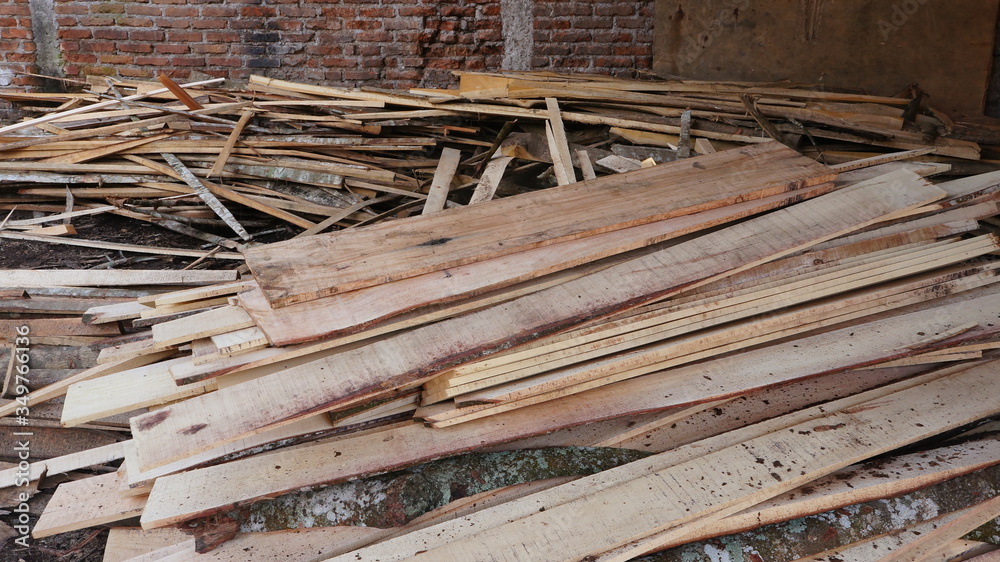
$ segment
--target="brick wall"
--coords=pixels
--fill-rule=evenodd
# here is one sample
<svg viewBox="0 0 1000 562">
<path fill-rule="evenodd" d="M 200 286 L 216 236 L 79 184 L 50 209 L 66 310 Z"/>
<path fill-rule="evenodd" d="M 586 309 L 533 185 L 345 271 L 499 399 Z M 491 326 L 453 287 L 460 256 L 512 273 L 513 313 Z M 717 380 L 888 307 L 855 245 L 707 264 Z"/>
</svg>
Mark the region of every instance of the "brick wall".
<svg viewBox="0 0 1000 562">
<path fill-rule="evenodd" d="M 52 42 L 59 51 L 58 66 L 68 79 L 93 74 L 149 79 L 161 73 L 184 79 L 193 71 L 243 80 L 252 73 L 287 79 L 353 86 L 365 84 L 387 87 L 439 87 L 454 84 L 451 70 L 500 69 L 505 47 L 501 13 L 507 0 L 133 0 L 47 0 L 53 4 L 56 23 Z M 533 68 L 538 69 L 621 74 L 652 67 L 653 0 L 621 1 L 541 0 L 534 2 Z M 41 83 L 11 73 L 35 71 L 31 13 L 27 0 L 0 0 L 0 86 Z"/>
</svg>

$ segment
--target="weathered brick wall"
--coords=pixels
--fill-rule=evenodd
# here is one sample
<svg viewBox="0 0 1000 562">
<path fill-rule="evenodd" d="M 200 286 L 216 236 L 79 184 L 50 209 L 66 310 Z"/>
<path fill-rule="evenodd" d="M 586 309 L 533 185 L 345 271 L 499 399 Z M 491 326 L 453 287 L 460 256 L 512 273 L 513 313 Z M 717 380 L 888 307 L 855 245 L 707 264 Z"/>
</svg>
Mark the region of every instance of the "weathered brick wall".
<svg viewBox="0 0 1000 562">
<path fill-rule="evenodd" d="M 253 73 L 279 78 L 355 86 L 364 84 L 388 87 L 437 87 L 453 84 L 452 70 L 500 69 L 504 54 L 505 40 L 501 14 L 507 0 L 131 0 L 47 0 L 54 5 L 55 32 L 51 42 L 59 50 L 57 65 L 68 79 L 92 74 L 150 78 L 162 72 L 183 80 L 193 71 L 242 80 Z M 540 0 L 533 3 L 533 69 L 622 74 L 651 68 L 653 0 L 622 1 Z M 11 75 L 16 72 L 35 71 L 31 14 L 27 0 L 0 0 L 0 85 L 40 83 Z"/>
<path fill-rule="evenodd" d="M 537 69 L 573 71 L 621 75 L 637 71 L 646 72 L 651 69 L 652 59 L 654 1 L 645 0 L 623 1 L 579 1 L 541 0 L 534 3 L 534 40 L 535 46 L 532 66 Z"/>
</svg>

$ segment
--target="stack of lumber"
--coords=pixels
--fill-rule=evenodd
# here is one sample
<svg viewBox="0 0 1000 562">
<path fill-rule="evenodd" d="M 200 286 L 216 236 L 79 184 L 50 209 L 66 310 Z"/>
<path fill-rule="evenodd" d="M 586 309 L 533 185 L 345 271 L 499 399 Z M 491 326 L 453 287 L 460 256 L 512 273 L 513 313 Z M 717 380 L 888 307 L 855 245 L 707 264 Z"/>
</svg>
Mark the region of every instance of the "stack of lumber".
<svg viewBox="0 0 1000 562">
<path fill-rule="evenodd" d="M 0 127 L 0 208 L 17 210 L 0 228 L 6 239 L 191 258 L 237 260 L 247 242 L 289 238 L 480 203 L 494 197 L 626 171 L 687 156 L 777 140 L 829 165 L 904 150 L 932 153 L 924 162 L 995 168 L 993 162 L 982 162 L 976 135 L 964 131 L 961 139 L 948 119 L 916 99 L 829 92 L 793 85 L 642 81 L 532 73 L 462 73 L 459 89 L 400 92 L 355 90 L 296 83 L 254 76 L 244 88 L 221 87 L 216 79 L 180 85 L 165 77 L 153 83 L 91 77 L 87 92 L 64 94 L 0 92 L 0 98 L 18 103 L 30 119 Z M 72 227 L 76 217 L 117 214 L 188 236 L 190 247 L 178 248 L 96 240 Z M 27 212 L 50 213 L 43 217 L 23 216 Z"/>
<path fill-rule="evenodd" d="M 122 442 L 119 470 L 60 484 L 33 529 L 36 537 L 139 519 L 142 528 L 115 528 L 109 540 L 109 559 L 268 559 L 277 551 L 292 559 L 394 560 L 413 557 L 430 560 L 623 560 L 706 538 L 920 490 L 985 470 L 999 462 L 996 434 L 988 427 L 949 443 L 940 440 L 1000 414 L 994 391 L 1000 344 L 1000 241 L 982 220 L 997 215 L 1000 172 L 935 183 L 920 176 L 938 168 L 909 162 L 829 168 L 772 141 L 456 209 L 245 249 L 247 276 L 89 308 L 82 318 L 91 328 L 119 322 L 145 337 L 102 349 L 95 368 L 39 394 L 65 392 L 61 423 L 73 427 L 128 414 L 132 438 Z M 597 469 L 578 469 L 478 486 L 468 499 L 453 484 L 442 501 L 395 521 L 393 528 L 343 526 L 344 487 L 371 486 L 432 460 L 540 449 L 561 455 L 580 447 L 633 452 Z M 912 550 L 960 547 L 952 541 L 1000 514 L 997 488 L 950 509 L 903 522 L 934 539 L 885 546 Z M 79 470 L 98 457 L 77 453 L 51 462 Z M 906 469 L 851 466 L 896 451 L 889 462 Z"/>
<path fill-rule="evenodd" d="M 253 78 L 246 90 L 133 84 L 137 96 L 163 96 L 154 103 L 117 108 L 120 84 L 59 100 L 65 107 L 0 132 L 43 127 L 47 135 L 5 137 L 0 164 L 31 166 L 56 157 L 66 169 L 31 169 L 70 184 L 77 209 L 50 205 L 66 194 L 33 192 L 23 174 L 6 181 L 21 191 L 10 206 L 36 196 L 39 225 L 78 213 L 119 213 L 138 218 L 152 201 L 160 213 L 217 246 L 191 255 L 218 269 L 178 271 L 3 271 L 11 320 L 82 355 L 77 369 L 27 389 L 31 411 L 54 415 L 31 425 L 61 431 L 114 430 L 115 439 L 37 459 L 30 467 L 35 482 L 68 472 L 31 528 L 34 538 L 111 525 L 105 560 L 327 560 L 626 560 L 652 553 L 670 560 L 675 547 L 810 516 L 838 523 L 837 513 L 891 498 L 902 509 L 865 533 L 839 533 L 787 558 L 941 560 L 990 548 L 963 536 L 1000 514 L 992 468 L 1000 464 L 995 383 L 1000 370 L 999 172 L 963 175 L 961 159 L 979 159 L 978 145 L 946 137 L 948 122 L 909 100 L 819 92 L 780 85 L 636 82 L 593 78 L 465 73 L 458 91 L 355 91 Z M 298 237 L 262 245 L 243 226 L 268 227 L 230 204 L 235 202 L 295 226 Z M 556 184 L 500 189 L 513 163 Z M 940 491 L 965 479 L 982 479 L 971 495 Z M 244 260 L 239 270 L 203 257 Z"/>
</svg>

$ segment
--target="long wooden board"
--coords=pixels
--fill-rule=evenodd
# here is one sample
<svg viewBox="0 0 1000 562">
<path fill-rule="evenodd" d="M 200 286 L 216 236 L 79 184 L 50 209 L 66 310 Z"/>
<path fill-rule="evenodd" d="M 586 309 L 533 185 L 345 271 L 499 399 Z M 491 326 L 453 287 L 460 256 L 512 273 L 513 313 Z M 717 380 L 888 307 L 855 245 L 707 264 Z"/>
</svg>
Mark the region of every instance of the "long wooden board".
<svg viewBox="0 0 1000 562">
<path fill-rule="evenodd" d="M 792 414 L 788 419 L 806 415 L 806 421 L 784 425 L 777 419 L 763 435 L 754 425 L 719 437 L 718 441 L 732 443 L 725 448 L 687 447 L 656 455 L 452 522 L 425 530 L 408 541 L 406 535 L 332 560 L 396 560 L 416 553 L 416 559 L 437 560 L 493 559 L 498 560 L 576 560 L 617 547 L 632 539 L 676 525 L 677 536 L 688 536 L 698 527 L 689 523 L 707 515 L 725 516 L 747 508 L 854 463 L 979 417 L 1000 408 L 1000 399 L 978 405 L 964 417 L 968 405 L 962 394 L 989 384 L 1000 365 L 988 363 L 841 409 L 831 406 L 819 407 L 820 415 Z M 523 549 L 511 549 L 511 544 L 524 545 Z"/>
<path fill-rule="evenodd" d="M 146 496 L 122 496 L 117 492 L 123 477 L 118 471 L 61 484 L 49 501 L 32 531 L 32 536 L 36 539 L 70 531 L 118 521 L 140 515 L 146 502 Z"/>
<path fill-rule="evenodd" d="M 63 408 L 61 422 L 63 426 L 70 427 L 104 417 L 207 392 L 216 388 L 215 378 L 178 387 L 168 369 L 173 365 L 185 362 L 187 358 L 177 358 L 107 375 L 100 378 L 78 382 L 69 387 Z"/>
<path fill-rule="evenodd" d="M 278 307 L 514 253 L 536 247 L 715 208 L 729 204 L 831 181 L 836 176 L 829 169 L 784 147 L 769 144 L 716 153 L 702 158 L 649 168 L 626 176 L 613 176 L 474 205 L 456 211 L 278 243 L 247 250 L 247 262 L 273 306 Z"/>
<path fill-rule="evenodd" d="M 232 281 L 237 278 L 236 270 L 223 270 L 219 271 L 201 270 L 174 271 L 168 270 L 0 270 L 0 286 L 13 287 L 88 286 L 109 286 L 116 287 L 136 285 L 201 285 Z"/>
<path fill-rule="evenodd" d="M 910 172 L 900 172 L 806 201 L 604 270 L 500 305 L 389 337 L 312 363 L 169 406 L 149 415 L 132 418 L 132 427 L 143 471 L 308 415 L 350 406 L 398 388 L 419 383 L 446 368 L 634 305 L 675 292 L 693 283 L 754 266 L 941 198 L 944 193 Z"/>
<path fill-rule="evenodd" d="M 425 305 L 449 301 L 499 288 L 592 261 L 675 238 L 823 194 L 830 190 L 828 184 L 735 204 L 716 209 L 524 251 L 517 254 L 472 263 L 376 286 L 334 295 L 303 303 L 298 303 L 274 309 L 259 288 L 239 294 L 241 304 L 265 332 L 274 345 L 288 345 L 357 330 L 376 322 Z"/>
</svg>

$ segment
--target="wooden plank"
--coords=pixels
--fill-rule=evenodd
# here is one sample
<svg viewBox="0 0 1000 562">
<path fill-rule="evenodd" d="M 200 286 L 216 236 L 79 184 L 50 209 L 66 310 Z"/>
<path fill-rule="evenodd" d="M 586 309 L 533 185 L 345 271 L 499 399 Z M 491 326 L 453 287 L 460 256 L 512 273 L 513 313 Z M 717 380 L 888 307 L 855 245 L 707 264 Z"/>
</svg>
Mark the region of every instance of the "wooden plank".
<svg viewBox="0 0 1000 562">
<path fill-rule="evenodd" d="M 152 338 L 148 337 L 143 337 L 124 343 L 111 345 L 101 349 L 97 359 L 97 364 L 106 364 L 144 356 L 152 356 L 172 350 L 162 350 L 155 348 Z"/>
<path fill-rule="evenodd" d="M 193 97 L 181 86 L 174 81 L 168 76 L 161 73 L 157 78 L 161 84 L 167 88 L 179 100 L 190 110 L 197 110 L 205 108 L 199 102 L 195 101 Z"/>
<path fill-rule="evenodd" d="M 26 478 L 30 481 L 38 480 L 42 475 L 51 476 L 107 463 L 124 458 L 124 445 L 120 442 L 101 446 L 41 461 L 31 463 L 26 471 L 17 466 L 0 472 L 0 488 L 15 486 L 19 478 Z"/>
<path fill-rule="evenodd" d="M 458 364 L 637 304 L 676 292 L 690 284 L 745 269 L 807 247 L 941 197 L 943 193 L 907 171 L 895 182 L 860 184 L 725 228 L 674 246 L 514 300 L 498 306 L 403 333 L 317 361 L 312 365 L 267 376 L 165 408 L 152 415 L 133 418 L 132 427 L 144 470 L 256 433 L 274 424 L 289 423 L 304 415 L 346 407 L 398 387 L 420 383 L 435 373 Z M 227 411 L 242 412 L 238 419 L 225 416 Z M 192 425 L 202 428 L 196 432 L 183 432 Z M 803 220 L 809 220 L 810 228 L 802 228 Z"/>
<path fill-rule="evenodd" d="M 510 157 L 499 156 L 494 158 L 487 164 L 468 204 L 471 205 L 488 201 L 493 199 L 507 166 L 514 159 Z"/>
<path fill-rule="evenodd" d="M 559 107 L 558 102 L 555 98 L 549 97 L 544 100 L 548 111 L 547 133 L 550 137 L 550 151 L 557 169 L 556 176 L 562 178 L 560 185 L 575 183 L 577 179 L 572 165 L 568 142 Z"/>
<path fill-rule="evenodd" d="M 77 152 L 73 152 L 59 156 L 44 159 L 39 161 L 46 163 L 59 163 L 70 164 L 81 163 L 130 150 L 137 147 L 168 138 L 175 133 L 171 132 L 166 134 L 154 135 L 137 139 L 110 144 L 105 146 Z"/>
<path fill-rule="evenodd" d="M 825 193 L 829 187 L 820 186 L 793 193 L 782 194 L 688 215 L 525 251 L 514 255 L 491 259 L 367 288 L 273 309 L 259 290 L 240 294 L 240 302 L 275 345 L 287 345 L 348 332 L 426 305 L 447 302 L 471 296 L 635 249 L 689 234 Z"/>
<path fill-rule="evenodd" d="M 150 530 L 144 530 L 140 528 L 122 527 L 114 527 L 109 530 L 107 542 L 105 546 L 103 562 L 123 562 L 136 556 L 154 551 L 164 547 L 187 541 L 193 541 L 191 536 L 178 529 L 171 528 Z"/>
<path fill-rule="evenodd" d="M 208 188 L 203 182 L 199 179 L 175 156 L 169 153 L 161 153 L 161 155 L 183 181 L 228 225 L 246 242 L 251 238 L 249 234 L 229 211 Z"/>
<path fill-rule="evenodd" d="M 65 238 L 52 236 L 37 235 L 0 231 L 0 238 L 28 241 L 45 242 L 60 245 L 66 245 L 100 249 L 105 249 L 146 254 L 182 256 L 187 257 L 210 257 L 219 259 L 244 260 L 243 254 L 227 252 L 212 252 L 140 245 Z"/>
<path fill-rule="evenodd" d="M 51 336 L 100 336 L 109 337 L 122 334 L 120 328 L 116 325 L 85 325 L 77 318 L 55 318 L 49 319 L 39 318 L 28 321 L 0 319 L 0 338 L 7 338 L 13 336 L 16 327 L 28 325 L 31 338 Z"/>
<path fill-rule="evenodd" d="M 122 477 L 119 473 L 113 472 L 59 485 L 33 529 L 32 536 L 37 539 L 74 530 L 111 523 L 140 515 L 146 502 L 146 496 L 124 497 L 117 492 Z"/>
<path fill-rule="evenodd" d="M 242 290 L 250 288 L 252 281 L 234 281 L 227 283 L 222 282 L 207 286 L 156 294 L 138 299 L 142 304 L 150 303 L 159 307 L 184 303 L 237 293 Z"/>
<path fill-rule="evenodd" d="M 578 161 L 580 164 L 582 174 L 584 180 L 589 180 L 596 179 L 597 177 L 595 172 L 588 152 L 584 149 L 578 149 L 577 151 Z"/>
<path fill-rule="evenodd" d="M 888 459 L 884 461 L 848 467 L 812 482 L 806 487 L 791 491 L 734 515 L 720 519 L 717 524 L 701 529 L 698 534 L 677 539 L 668 544 L 657 541 L 655 548 L 666 548 L 715 536 L 736 533 L 779 522 L 834 510 L 846 506 L 899 495 L 997 464 L 1000 460 L 995 451 L 998 445 L 996 438 L 983 441 L 935 449 Z M 652 546 L 655 538 L 651 537 L 643 540 Z"/>
<path fill-rule="evenodd" d="M 63 426 L 70 427 L 101 418 L 208 392 L 216 387 L 215 379 L 180 386 L 176 384 L 169 370 L 172 365 L 184 362 L 186 358 L 177 358 L 110 374 L 98 378 L 75 383 L 68 388 L 63 408 L 61 422 Z"/>
<path fill-rule="evenodd" d="M 114 287 L 144 285 L 205 285 L 235 280 L 237 272 L 224 270 L 189 270 L 185 271 L 169 270 L 0 270 L 0 286 L 37 287 L 66 286 L 109 286 Z"/>
<path fill-rule="evenodd" d="M 948 550 L 948 543 L 958 539 L 986 523 L 1000 516 L 1000 497 L 994 497 L 978 505 L 964 510 L 953 519 L 931 531 L 923 534 L 891 553 L 879 558 L 879 562 L 911 562 L 928 561 L 940 559 Z"/>
<path fill-rule="evenodd" d="M 254 319 L 240 307 L 236 306 L 226 306 L 154 325 L 152 329 L 154 345 L 155 349 L 161 349 L 198 339 L 254 326 Z"/>
<path fill-rule="evenodd" d="M 254 115 L 254 111 L 244 111 L 234 127 L 221 151 L 216 159 L 209 172 L 209 177 L 214 176 L 219 176 L 222 172 L 241 134 Z"/>
<path fill-rule="evenodd" d="M 429 215 L 440 211 L 444 209 L 451 183 L 461 161 L 461 152 L 451 148 L 444 148 L 425 201 L 422 214 Z"/>
<path fill-rule="evenodd" d="M 50 400 L 64 395 L 69 387 L 75 383 L 142 366 L 164 359 L 169 356 L 172 352 L 160 352 L 160 353 L 144 355 L 115 362 L 100 364 L 52 384 L 30 392 L 31 405 L 38 405 Z M 22 405 L 15 401 L 7 404 L 0 406 L 0 418 L 14 414 L 17 408 Z"/>
<path fill-rule="evenodd" d="M 210 340 L 217 350 L 220 355 L 227 356 L 265 347 L 269 344 L 267 337 L 257 326 L 254 326 L 243 329 L 210 336 Z"/>
<path fill-rule="evenodd" d="M 154 559 L 164 562 L 189 562 L 193 561 L 238 562 L 269 561 L 280 555 L 281 560 L 309 562 L 316 559 L 317 554 L 328 552 L 334 547 L 351 550 L 371 542 L 388 534 L 388 530 L 364 527 L 338 526 L 288 530 L 284 531 L 240 533 L 235 538 L 204 554 L 196 554 L 192 545 L 188 550 L 171 553 Z"/>
<path fill-rule="evenodd" d="M 709 209 L 828 181 L 831 177 L 825 167 L 769 145 L 722 152 L 693 161 L 667 165 L 641 171 L 630 177 L 627 190 L 618 178 L 603 179 L 506 198 L 441 215 L 416 218 L 397 223 L 382 223 L 365 228 L 273 244 L 248 250 L 246 255 L 252 270 L 274 306 L 282 306 L 503 255 L 553 243 Z M 740 163 L 751 160 L 756 164 L 750 172 L 738 171 Z M 512 216 L 518 217 L 517 231 L 512 231 Z M 315 259 L 316 267 L 306 268 L 302 265 Z M 698 194 L 691 194 L 691 185 L 699 185 Z M 499 241 L 494 233 L 505 232 L 505 238 Z M 601 207 L 600 219 L 592 210 Z M 736 173 L 741 181 L 732 184 Z M 379 254 L 371 255 L 377 246 Z M 337 275 L 329 274 L 336 267 Z"/>
</svg>

